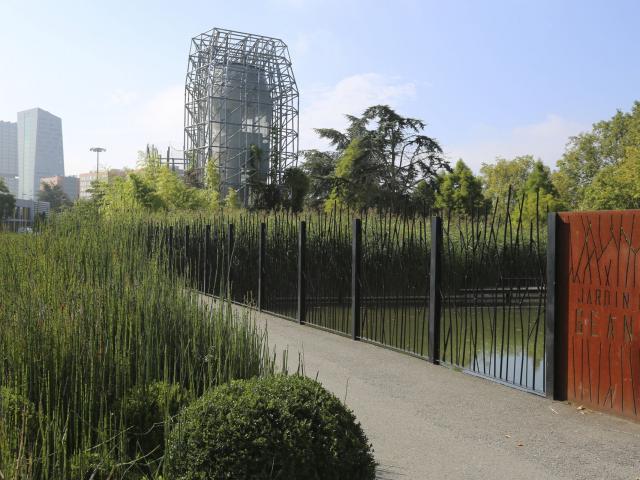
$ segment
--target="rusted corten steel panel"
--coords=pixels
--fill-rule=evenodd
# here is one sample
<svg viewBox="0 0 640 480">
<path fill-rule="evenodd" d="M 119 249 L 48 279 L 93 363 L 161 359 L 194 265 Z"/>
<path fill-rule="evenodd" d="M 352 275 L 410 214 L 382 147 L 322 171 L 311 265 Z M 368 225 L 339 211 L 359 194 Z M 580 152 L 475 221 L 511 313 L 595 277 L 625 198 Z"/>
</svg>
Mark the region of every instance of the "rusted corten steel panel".
<svg viewBox="0 0 640 480">
<path fill-rule="evenodd" d="M 559 228 L 558 288 L 562 307 L 558 321 L 566 321 L 567 369 L 566 383 L 568 400 L 599 410 L 619 414 L 639 420 L 640 416 L 640 210 L 561 213 Z"/>
</svg>

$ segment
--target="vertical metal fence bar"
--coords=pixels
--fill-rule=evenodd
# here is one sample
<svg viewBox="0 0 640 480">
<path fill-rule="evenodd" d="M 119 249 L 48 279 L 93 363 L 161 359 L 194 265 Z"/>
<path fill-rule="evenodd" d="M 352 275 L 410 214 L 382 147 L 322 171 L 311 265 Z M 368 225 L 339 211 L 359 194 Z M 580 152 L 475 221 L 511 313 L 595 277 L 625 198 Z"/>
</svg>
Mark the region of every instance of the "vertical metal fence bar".
<svg viewBox="0 0 640 480">
<path fill-rule="evenodd" d="M 233 223 L 228 223 L 227 240 L 227 244 L 228 250 L 227 254 L 226 275 L 226 285 L 223 287 L 227 290 L 223 293 L 231 299 L 231 276 L 233 260 L 233 252 L 235 241 L 234 234 L 235 236 L 235 228 Z"/>
<path fill-rule="evenodd" d="M 190 281 L 192 280 L 191 275 L 192 273 L 190 269 L 191 263 L 190 253 L 189 249 L 190 239 L 190 226 L 185 224 L 184 238 L 184 242 L 182 262 L 182 270 L 183 274 L 186 273 L 187 277 Z"/>
<path fill-rule="evenodd" d="M 361 290 L 361 278 L 362 236 L 362 228 L 361 219 L 353 219 L 352 250 L 352 316 L 352 339 L 357 341 L 360 337 L 361 305 L 361 300 L 360 296 Z"/>
<path fill-rule="evenodd" d="M 170 273 L 173 273 L 174 268 L 173 267 L 174 256 L 173 247 L 173 242 L 174 230 L 173 226 L 169 226 L 168 233 L 168 253 L 169 269 Z"/>
<path fill-rule="evenodd" d="M 441 290 L 440 286 L 441 282 L 442 232 L 442 218 L 438 216 L 431 218 L 431 260 L 430 264 L 429 321 L 429 362 L 437 364 L 440 358 L 440 330 L 441 308 Z"/>
<path fill-rule="evenodd" d="M 263 307 L 265 283 L 264 280 L 265 255 L 266 239 L 266 223 L 262 222 L 260 225 L 259 239 L 258 252 L 258 281 L 257 304 L 258 310 L 262 311 Z"/>
<path fill-rule="evenodd" d="M 306 314 L 306 277 L 305 273 L 306 247 L 306 222 L 301 220 L 299 225 L 298 246 L 298 288 L 297 311 L 297 319 L 299 324 L 304 324 L 306 320 L 305 316 Z"/>
<path fill-rule="evenodd" d="M 205 228 L 204 252 L 203 259 L 203 280 L 204 292 L 208 294 L 209 282 L 209 278 L 210 264 L 209 266 L 210 259 L 211 233 L 211 225 L 207 224 Z"/>
<path fill-rule="evenodd" d="M 547 263 L 547 275 L 545 315 L 545 393 L 548 398 L 562 400 L 563 394 L 559 383 L 563 375 L 559 370 L 563 362 L 559 360 L 564 348 L 560 339 L 556 334 L 558 330 L 557 313 L 557 275 L 558 217 L 555 212 L 550 212 L 548 216 Z"/>
</svg>

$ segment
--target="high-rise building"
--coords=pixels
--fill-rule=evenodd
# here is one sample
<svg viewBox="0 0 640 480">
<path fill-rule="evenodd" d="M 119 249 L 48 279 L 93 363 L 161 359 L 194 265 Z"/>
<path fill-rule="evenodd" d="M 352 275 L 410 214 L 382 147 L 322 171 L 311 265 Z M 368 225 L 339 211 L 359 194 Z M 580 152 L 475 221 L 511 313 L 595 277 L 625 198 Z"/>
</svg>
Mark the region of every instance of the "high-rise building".
<svg viewBox="0 0 640 480">
<path fill-rule="evenodd" d="M 17 180 L 18 172 L 18 158 L 17 135 L 17 123 L 0 121 L 0 176 L 12 194 L 17 195 L 18 191 L 18 184 Z"/>
<path fill-rule="evenodd" d="M 56 186 L 60 187 L 70 200 L 73 201 L 77 200 L 79 197 L 79 178 L 75 176 L 54 176 L 50 177 L 45 177 L 41 179 L 40 189 L 42 190 L 44 184 L 48 184 L 52 186 Z"/>
<path fill-rule="evenodd" d="M 40 187 L 41 179 L 45 177 L 58 176 L 64 176 L 64 163 L 61 118 L 39 108 L 18 112 L 17 134 L 18 158 L 18 197 L 24 199 L 34 199 Z"/>
</svg>

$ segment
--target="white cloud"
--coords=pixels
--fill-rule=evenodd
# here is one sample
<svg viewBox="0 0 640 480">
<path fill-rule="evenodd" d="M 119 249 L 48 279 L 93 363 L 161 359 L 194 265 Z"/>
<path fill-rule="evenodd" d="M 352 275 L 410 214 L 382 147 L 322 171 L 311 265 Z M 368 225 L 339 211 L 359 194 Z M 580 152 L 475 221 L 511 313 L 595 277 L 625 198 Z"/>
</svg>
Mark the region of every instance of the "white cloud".
<svg viewBox="0 0 640 480">
<path fill-rule="evenodd" d="M 404 83 L 395 78 L 373 73 L 367 73 L 350 76 L 341 80 L 335 85 L 331 87 L 321 88 L 301 93 L 301 98 L 306 99 L 300 113 L 300 149 L 325 149 L 329 147 L 327 142 L 318 138 L 313 129 L 329 127 L 341 129 L 347 126 L 346 114 L 360 115 L 368 106 L 379 104 L 388 104 L 395 108 L 404 101 L 415 96 L 416 88 L 415 83 Z"/>
<path fill-rule="evenodd" d="M 506 129 L 484 126 L 477 129 L 472 140 L 460 145 L 453 145 L 445 150 L 451 161 L 454 162 L 461 157 L 474 171 L 478 171 L 483 163 L 490 163 L 497 157 L 511 158 L 520 155 L 530 154 L 540 159 L 549 166 L 554 167 L 556 162 L 563 154 L 569 138 L 587 129 L 588 126 L 562 117 L 554 114 L 549 114 L 543 121 L 536 123 Z"/>
</svg>

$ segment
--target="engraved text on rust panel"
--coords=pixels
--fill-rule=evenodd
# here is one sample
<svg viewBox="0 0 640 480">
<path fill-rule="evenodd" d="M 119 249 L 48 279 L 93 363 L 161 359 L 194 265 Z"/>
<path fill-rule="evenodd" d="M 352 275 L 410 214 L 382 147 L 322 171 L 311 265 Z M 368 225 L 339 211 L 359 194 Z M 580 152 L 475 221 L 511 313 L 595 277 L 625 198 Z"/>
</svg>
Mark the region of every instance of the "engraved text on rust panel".
<svg viewBox="0 0 640 480">
<path fill-rule="evenodd" d="M 566 312 L 567 330 L 567 399 L 597 409 L 640 419 L 640 211 L 628 211 L 560 214 L 568 244 L 568 258 L 558 260 L 569 263 L 563 269 L 569 278 L 559 279 L 559 289 L 566 289 L 568 312 Z"/>
</svg>

